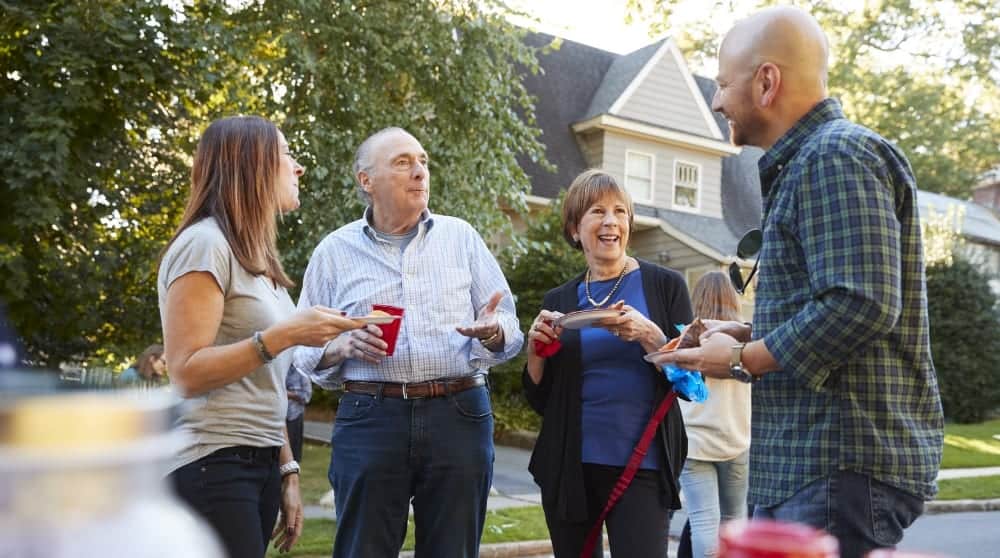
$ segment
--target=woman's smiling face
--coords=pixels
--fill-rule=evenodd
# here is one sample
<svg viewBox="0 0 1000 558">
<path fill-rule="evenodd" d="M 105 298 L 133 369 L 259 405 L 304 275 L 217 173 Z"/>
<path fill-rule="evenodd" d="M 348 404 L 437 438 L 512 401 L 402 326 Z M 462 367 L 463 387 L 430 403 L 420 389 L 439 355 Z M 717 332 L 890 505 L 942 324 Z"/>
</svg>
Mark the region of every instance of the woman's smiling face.
<svg viewBox="0 0 1000 558">
<path fill-rule="evenodd" d="M 583 250 L 589 262 L 611 263 L 621 261 L 625 256 L 630 234 L 630 219 L 629 206 L 625 200 L 609 192 L 599 199 L 586 210 L 576 227 Z"/>
</svg>

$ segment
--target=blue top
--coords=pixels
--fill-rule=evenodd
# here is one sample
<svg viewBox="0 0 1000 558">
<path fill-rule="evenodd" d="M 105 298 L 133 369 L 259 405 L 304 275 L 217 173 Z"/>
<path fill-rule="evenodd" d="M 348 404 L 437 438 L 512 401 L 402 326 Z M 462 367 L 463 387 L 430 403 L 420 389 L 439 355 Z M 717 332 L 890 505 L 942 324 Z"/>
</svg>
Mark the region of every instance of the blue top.
<svg viewBox="0 0 1000 558">
<path fill-rule="evenodd" d="M 595 327 L 581 330 L 583 373 L 582 402 L 582 462 L 587 463 L 617 466 L 625 466 L 654 409 L 656 387 L 655 376 L 642 358 L 645 353 L 639 342 L 624 342 L 604 329 Z M 609 304 L 622 300 L 645 316 L 649 315 L 642 287 L 641 274 L 633 270 L 624 277 L 618 291 L 609 299 Z M 657 435 L 639 467 L 646 469 L 660 469 L 663 450 L 656 447 L 663 444 Z M 604 298 L 617 281 L 617 277 L 609 280 L 591 282 L 591 297 L 599 301 Z M 581 282 L 577 291 L 579 309 L 593 309 L 585 294 L 585 282 Z"/>
</svg>

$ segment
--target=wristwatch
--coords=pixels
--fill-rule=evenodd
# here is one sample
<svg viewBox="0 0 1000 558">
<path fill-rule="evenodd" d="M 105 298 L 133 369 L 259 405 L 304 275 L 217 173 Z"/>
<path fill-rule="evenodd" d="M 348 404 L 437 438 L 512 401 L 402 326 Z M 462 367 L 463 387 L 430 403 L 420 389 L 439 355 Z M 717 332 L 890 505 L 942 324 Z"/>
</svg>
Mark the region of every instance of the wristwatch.
<svg viewBox="0 0 1000 558">
<path fill-rule="evenodd" d="M 730 376 L 743 383 L 751 383 L 756 382 L 759 378 L 751 374 L 743 367 L 741 362 L 742 352 L 747 343 L 739 343 L 732 346 L 732 351 L 730 365 Z"/>
</svg>

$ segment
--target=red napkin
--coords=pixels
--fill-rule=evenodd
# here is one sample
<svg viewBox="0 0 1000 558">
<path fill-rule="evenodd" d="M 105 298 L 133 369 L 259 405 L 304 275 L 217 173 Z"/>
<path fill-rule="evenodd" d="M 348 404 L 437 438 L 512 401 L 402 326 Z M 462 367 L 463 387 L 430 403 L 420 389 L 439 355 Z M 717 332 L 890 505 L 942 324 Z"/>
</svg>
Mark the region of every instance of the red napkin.
<svg viewBox="0 0 1000 558">
<path fill-rule="evenodd" d="M 547 358 L 557 353 L 561 348 L 561 342 L 557 339 L 549 343 L 544 343 L 538 340 L 534 340 L 534 349 L 537 356 Z"/>
</svg>

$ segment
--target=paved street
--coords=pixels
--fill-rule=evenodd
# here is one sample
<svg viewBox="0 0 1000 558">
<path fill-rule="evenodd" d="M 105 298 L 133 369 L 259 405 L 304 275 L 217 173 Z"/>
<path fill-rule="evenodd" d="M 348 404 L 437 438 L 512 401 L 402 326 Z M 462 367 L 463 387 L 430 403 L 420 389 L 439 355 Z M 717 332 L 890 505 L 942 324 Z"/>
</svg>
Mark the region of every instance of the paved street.
<svg viewBox="0 0 1000 558">
<path fill-rule="evenodd" d="M 1000 511 L 933 514 L 925 515 L 907 530 L 899 549 L 937 554 L 954 558 L 975 558 L 1000 556 Z M 540 498 L 538 489 L 527 471 L 530 451 L 518 448 L 497 446 L 494 473 L 494 493 L 487 504 L 492 509 L 539 504 Z M 1000 468 L 943 470 L 939 479 L 1000 474 Z M 330 439 L 331 427 L 330 423 L 306 422 L 306 437 L 317 441 L 326 442 Z M 682 509 L 671 521 L 671 556 L 675 555 L 676 541 L 687 517 Z M 308 505 L 307 517 L 333 517 L 332 509 Z"/>
</svg>

